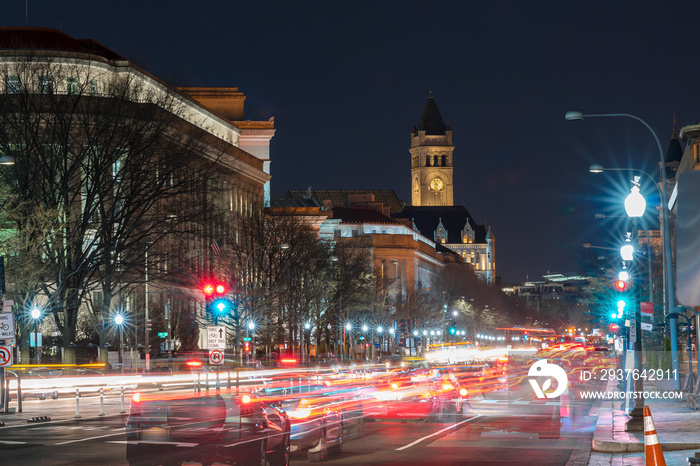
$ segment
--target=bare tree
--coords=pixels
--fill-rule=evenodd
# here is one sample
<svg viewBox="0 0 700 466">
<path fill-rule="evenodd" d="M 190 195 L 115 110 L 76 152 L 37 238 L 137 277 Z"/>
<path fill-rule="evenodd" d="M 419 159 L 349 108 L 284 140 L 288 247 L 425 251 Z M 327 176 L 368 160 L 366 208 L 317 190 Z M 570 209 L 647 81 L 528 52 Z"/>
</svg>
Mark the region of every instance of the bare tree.
<svg viewBox="0 0 700 466">
<path fill-rule="evenodd" d="M 104 69 L 66 60 L 59 62 L 38 55 L 4 63 L 0 72 L 10 83 L 0 98 L 0 153 L 15 155 L 16 164 L 1 174 L 21 202 L 10 203 L 11 219 L 21 236 L 39 235 L 34 217 L 38 210 L 53 213 L 53 229 L 40 241 L 42 264 L 46 273 L 39 284 L 47 306 L 63 336 L 64 362 L 75 361 L 73 348 L 79 311 L 86 300 L 86 295 L 98 288 L 102 293 L 101 301 L 91 308 L 96 330 L 101 332 L 116 297 L 144 281 L 145 252 L 151 250 L 153 263 L 168 257 L 155 253 L 169 249 L 162 245 L 166 239 L 196 232 L 189 227 L 196 223 L 197 207 L 192 202 L 213 164 L 213 160 L 203 161 L 203 133 L 185 122 L 182 97 L 165 85 L 144 79 L 138 70 L 130 67 L 118 73 L 105 73 Z"/>
</svg>

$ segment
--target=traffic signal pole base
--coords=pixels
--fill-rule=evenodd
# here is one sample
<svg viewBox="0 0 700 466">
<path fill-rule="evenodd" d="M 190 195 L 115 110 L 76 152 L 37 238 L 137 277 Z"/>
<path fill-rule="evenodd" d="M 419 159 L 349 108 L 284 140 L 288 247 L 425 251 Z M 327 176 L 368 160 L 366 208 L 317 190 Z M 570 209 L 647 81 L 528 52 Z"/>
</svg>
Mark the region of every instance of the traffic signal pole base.
<svg viewBox="0 0 700 466">
<path fill-rule="evenodd" d="M 629 414 L 630 418 L 625 425 L 625 432 L 639 432 L 644 430 L 644 425 L 643 406 L 638 410 L 636 406 Z"/>
</svg>

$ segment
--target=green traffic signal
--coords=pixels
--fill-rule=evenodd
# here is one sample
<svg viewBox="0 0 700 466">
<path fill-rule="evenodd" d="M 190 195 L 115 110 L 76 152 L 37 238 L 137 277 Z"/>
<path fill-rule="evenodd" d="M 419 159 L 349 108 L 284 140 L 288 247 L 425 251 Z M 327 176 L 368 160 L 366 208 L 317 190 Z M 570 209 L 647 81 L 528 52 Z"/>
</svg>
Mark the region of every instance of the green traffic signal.
<svg viewBox="0 0 700 466">
<path fill-rule="evenodd" d="M 230 303 L 227 299 L 221 298 L 223 299 L 218 299 L 213 302 L 212 305 L 212 309 L 217 313 L 220 315 L 224 314 L 230 310 Z"/>
</svg>

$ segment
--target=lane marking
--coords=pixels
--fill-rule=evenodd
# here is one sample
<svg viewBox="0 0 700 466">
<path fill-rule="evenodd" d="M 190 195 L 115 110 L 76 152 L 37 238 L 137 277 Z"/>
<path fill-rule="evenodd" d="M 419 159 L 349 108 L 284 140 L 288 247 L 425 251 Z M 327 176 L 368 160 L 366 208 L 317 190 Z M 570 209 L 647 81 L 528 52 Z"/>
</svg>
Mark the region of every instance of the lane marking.
<svg viewBox="0 0 700 466">
<path fill-rule="evenodd" d="M 133 445 L 142 444 L 165 445 L 172 445 L 178 447 L 195 447 L 200 444 L 195 443 L 179 442 L 157 441 L 132 440 L 126 441 L 109 441 L 106 443 L 121 444 L 129 444 Z"/>
<path fill-rule="evenodd" d="M 27 442 L 19 441 L 6 441 L 0 440 L 0 444 L 16 445 L 23 444 L 27 444 Z"/>
<path fill-rule="evenodd" d="M 471 418 L 452 425 L 441 430 L 421 438 L 411 443 L 401 447 L 397 448 L 396 451 L 400 451 L 411 447 L 425 440 L 440 434 L 448 430 L 453 429 L 461 425 L 475 420 L 484 416 L 479 414 Z"/>
<path fill-rule="evenodd" d="M 121 431 L 116 433 L 99 436 L 91 437 L 80 439 L 78 439 L 67 441 L 56 443 L 53 445 L 62 445 L 86 441 L 97 439 L 114 436 L 119 435 L 123 435 L 127 429 L 123 428 L 119 430 Z"/>
</svg>

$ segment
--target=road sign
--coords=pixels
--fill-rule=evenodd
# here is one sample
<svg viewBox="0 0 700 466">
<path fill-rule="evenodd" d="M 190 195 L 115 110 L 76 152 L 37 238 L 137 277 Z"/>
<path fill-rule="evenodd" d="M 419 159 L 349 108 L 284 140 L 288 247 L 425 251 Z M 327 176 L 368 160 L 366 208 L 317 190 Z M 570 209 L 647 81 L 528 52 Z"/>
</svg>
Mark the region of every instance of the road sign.
<svg viewBox="0 0 700 466">
<path fill-rule="evenodd" d="M 0 346 L 0 367 L 10 367 L 13 365 L 12 348 L 9 346 Z"/>
<path fill-rule="evenodd" d="M 13 313 L 0 313 L 0 339 L 11 339 L 15 337 Z"/>
<path fill-rule="evenodd" d="M 631 319 L 630 334 L 630 341 L 634 343 L 635 342 L 637 341 L 636 324 L 636 319 Z"/>
<path fill-rule="evenodd" d="M 216 349 L 209 351 L 209 363 L 213 365 L 219 365 L 223 364 L 224 360 L 224 355 L 223 351 Z"/>
<path fill-rule="evenodd" d="M 649 302 L 640 302 L 640 313 L 643 315 L 649 316 L 653 316 L 653 304 Z"/>
<path fill-rule="evenodd" d="M 157 334 L 159 338 L 167 338 L 167 332 L 158 332 L 158 334 Z"/>
<path fill-rule="evenodd" d="M 646 323 L 642 322 L 641 325 L 641 329 L 647 331 L 652 331 L 653 329 L 653 325 L 650 323 Z"/>
<path fill-rule="evenodd" d="M 226 349 L 226 332 L 224 326 L 212 326 L 207 328 L 207 337 L 208 349 L 212 350 L 213 349 L 222 350 Z"/>
</svg>

